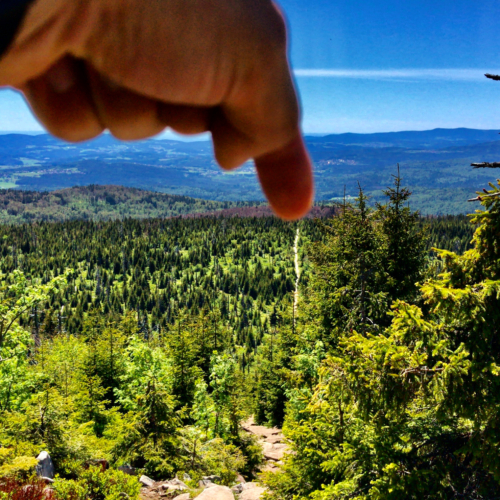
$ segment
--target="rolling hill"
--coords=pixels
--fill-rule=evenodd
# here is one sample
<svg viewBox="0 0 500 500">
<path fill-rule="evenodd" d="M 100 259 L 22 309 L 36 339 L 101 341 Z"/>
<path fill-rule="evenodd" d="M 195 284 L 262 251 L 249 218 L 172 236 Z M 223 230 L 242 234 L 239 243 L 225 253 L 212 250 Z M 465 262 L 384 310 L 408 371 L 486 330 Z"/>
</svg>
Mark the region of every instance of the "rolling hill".
<svg viewBox="0 0 500 500">
<path fill-rule="evenodd" d="M 67 144 L 45 134 L 36 136 L 8 134 L 0 136 L 0 187 L 37 191 L 57 191 L 75 186 L 102 185 L 119 185 L 175 195 L 225 202 L 264 200 L 251 162 L 232 172 L 224 172 L 215 163 L 211 144 L 206 141 L 185 142 L 157 139 L 123 144 L 106 134 L 90 142 L 79 144 Z M 403 181 L 413 192 L 413 207 L 425 214 L 450 214 L 465 213 L 471 209 L 466 200 L 491 180 L 491 171 L 472 170 L 469 163 L 483 161 L 498 161 L 500 157 L 500 137 L 497 130 L 456 129 L 452 130 L 437 129 L 432 131 L 367 134 L 347 134 L 307 137 L 306 139 L 315 167 L 317 201 L 335 201 L 344 196 L 344 186 L 348 197 L 356 197 L 359 183 L 375 202 L 381 199 L 383 189 L 390 184 L 399 162 Z M 147 213 L 157 213 L 148 209 Z"/>
<path fill-rule="evenodd" d="M 76 187 L 48 192 L 26 191 L 9 189 L 0 191 L 0 223 L 16 223 L 42 221 L 93 220 L 100 221 L 130 218 L 138 219 L 162 217 L 169 217 L 218 211 L 239 206 L 244 207 L 248 203 L 217 202 L 142 190 L 140 189 L 109 185 L 105 186 L 92 185 L 81 187 Z"/>
</svg>

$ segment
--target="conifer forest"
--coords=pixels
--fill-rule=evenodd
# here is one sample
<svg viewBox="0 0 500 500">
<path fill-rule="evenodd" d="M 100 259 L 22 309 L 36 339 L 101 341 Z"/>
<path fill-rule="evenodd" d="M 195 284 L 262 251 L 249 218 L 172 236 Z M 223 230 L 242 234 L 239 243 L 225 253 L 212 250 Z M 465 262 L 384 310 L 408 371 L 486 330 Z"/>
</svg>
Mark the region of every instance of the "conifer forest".
<svg viewBox="0 0 500 500">
<path fill-rule="evenodd" d="M 203 496 L 207 482 L 231 488 L 236 498 L 244 497 L 244 484 L 257 483 L 266 500 L 500 499 L 500 181 L 491 184 L 470 203 L 472 216 L 422 217 L 411 209 L 411 194 L 398 175 L 382 200 L 373 205 L 360 187 L 355 202 L 338 202 L 331 216 L 286 223 L 274 217 L 210 216 L 187 218 L 128 218 L 4 224 L 0 226 L 0 500 L 128 500 Z M 261 440 L 249 430 L 249 423 L 282 430 L 286 452 L 272 463 Z M 55 478 L 40 478 L 40 453 L 48 452 Z"/>
</svg>

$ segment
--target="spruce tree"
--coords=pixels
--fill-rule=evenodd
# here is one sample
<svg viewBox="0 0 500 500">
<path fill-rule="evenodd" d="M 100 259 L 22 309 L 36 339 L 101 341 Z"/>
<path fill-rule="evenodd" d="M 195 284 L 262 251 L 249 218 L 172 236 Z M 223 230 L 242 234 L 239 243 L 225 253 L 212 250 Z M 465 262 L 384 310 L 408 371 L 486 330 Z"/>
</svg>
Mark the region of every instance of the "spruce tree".
<svg viewBox="0 0 500 500">
<path fill-rule="evenodd" d="M 493 499 L 500 495 L 499 455 L 500 443 L 500 342 L 500 270 L 498 255 L 500 227 L 500 181 L 476 199 L 485 206 L 470 219 L 477 226 L 472 249 L 460 255 L 444 250 L 437 251 L 443 272 L 418 286 L 424 307 L 401 300 L 393 302 L 391 324 L 377 332 L 347 330 L 322 363 L 314 393 L 307 399 L 296 399 L 285 423 L 286 435 L 292 440 L 294 452 L 285 459 L 284 473 L 266 478 L 275 498 L 312 498 L 316 500 L 355 499 Z"/>
</svg>

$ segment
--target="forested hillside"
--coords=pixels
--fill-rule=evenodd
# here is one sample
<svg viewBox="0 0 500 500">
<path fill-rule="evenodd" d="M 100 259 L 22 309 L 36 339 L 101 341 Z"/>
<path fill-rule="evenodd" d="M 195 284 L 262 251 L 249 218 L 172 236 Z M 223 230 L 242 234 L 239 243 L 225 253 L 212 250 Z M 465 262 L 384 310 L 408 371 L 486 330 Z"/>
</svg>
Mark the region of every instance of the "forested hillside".
<svg viewBox="0 0 500 500">
<path fill-rule="evenodd" d="M 79 144 L 67 144 L 48 135 L 30 136 L 10 134 L 0 136 L 0 187 L 37 191 L 61 190 L 72 186 L 103 185 L 120 185 L 147 190 L 219 201 L 265 201 L 251 161 L 238 169 L 229 172 L 221 170 L 215 162 L 211 142 L 186 142 L 157 139 L 124 143 L 105 133 L 95 140 Z M 406 183 L 413 192 L 412 206 L 425 215 L 465 214 L 469 209 L 466 201 L 480 185 L 487 184 L 489 177 L 486 171 L 469 169 L 471 162 L 496 161 L 500 153 L 498 130 L 436 129 L 427 131 L 369 134 L 346 134 L 307 137 L 306 142 L 314 164 L 317 202 L 340 201 L 345 193 L 352 201 L 357 195 L 358 181 L 374 201 L 383 202 L 383 190 L 390 182 L 399 162 Z M 144 204 L 143 210 L 150 216 L 162 215 Z M 94 213 L 92 206 L 87 214 Z"/>
<path fill-rule="evenodd" d="M 220 342 L 245 346 L 243 357 L 250 356 L 269 326 L 269 316 L 276 307 L 281 311 L 294 285 L 293 242 L 297 226 L 272 217 L 253 219 L 232 218 L 219 220 L 207 218 L 108 222 L 74 222 L 0 227 L 0 252 L 3 272 L 10 274 L 16 269 L 22 269 L 27 278 L 41 278 L 45 282 L 64 273 L 67 268 L 72 269 L 59 293 L 53 295 L 48 305 L 49 310 L 33 310 L 29 319 L 36 331 L 50 329 L 51 333 L 64 332 L 75 334 L 81 331 L 88 311 L 99 310 L 105 314 L 121 314 L 125 311 L 133 311 L 137 316 L 137 324 L 144 335 L 163 334 L 178 320 L 181 313 L 190 315 L 190 321 L 203 321 L 206 335 L 210 332 L 212 347 L 207 347 L 209 353 Z M 311 222 L 303 222 L 302 238 L 315 238 L 316 226 Z"/>
<path fill-rule="evenodd" d="M 319 223 L 311 219 L 292 224 L 270 216 L 254 218 L 207 218 L 130 220 L 103 222 L 74 221 L 13 226 L 0 226 L 0 244 L 1 270 L 8 275 L 19 269 L 30 279 L 41 279 L 45 283 L 71 269 L 61 290 L 52 296 L 45 309 L 34 309 L 29 317 L 30 326 L 38 332 L 47 321 L 58 331 L 75 334 L 81 331 L 87 312 L 96 309 L 108 314 L 121 314 L 125 311 L 135 311 L 139 327 L 146 334 L 167 330 L 183 311 L 191 316 L 220 321 L 230 329 L 238 345 L 246 346 L 246 356 L 251 356 L 270 324 L 270 316 L 286 308 L 295 285 L 293 246 L 297 228 L 300 234 L 300 258 L 303 282 L 307 282 L 309 273 L 308 242 L 322 238 Z M 417 225 L 428 232 L 428 249 L 435 247 L 462 252 L 469 248 L 473 230 L 466 217 L 449 217 L 420 219 Z"/>
<path fill-rule="evenodd" d="M 127 217 L 139 219 L 158 217 L 170 217 L 193 213 L 202 213 L 226 209 L 230 207 L 243 207 L 249 204 L 244 202 L 219 202 L 196 199 L 185 196 L 178 196 L 113 185 L 103 186 L 91 185 L 87 186 L 69 188 L 51 192 L 23 191 L 9 189 L 0 191 L 0 223 L 16 223 L 40 221 L 89 220 L 99 221 L 128 218 Z"/>
<path fill-rule="evenodd" d="M 60 478 L 38 500 L 136 499 L 140 490 L 137 480 L 116 469 L 125 464 L 157 481 L 180 477 L 192 497 L 200 493 L 200 478 L 215 475 L 214 481 L 232 486 L 239 475 L 254 479 L 264 464 L 261 447 L 241 426 L 251 415 L 260 424 L 282 426 L 292 448 L 280 471 L 260 476 L 269 489 L 266 494 L 275 500 L 403 498 L 453 498 L 454 490 L 469 498 L 492 498 L 500 491 L 495 474 L 495 425 L 497 356 L 496 340 L 496 281 L 497 187 L 483 197 L 489 209 L 475 217 L 473 225 L 466 217 L 420 217 L 408 208 L 411 197 L 398 181 L 387 191 L 385 204 L 370 207 L 362 190 L 355 203 L 340 203 L 334 217 L 287 223 L 273 217 L 229 217 L 162 218 L 134 220 L 44 222 L 0 226 L 0 264 L 3 286 L 0 307 L 0 479 L 0 492 L 11 500 L 30 482 L 39 451 L 49 450 Z M 112 468 L 104 473 L 92 465 L 105 458 Z"/>
</svg>

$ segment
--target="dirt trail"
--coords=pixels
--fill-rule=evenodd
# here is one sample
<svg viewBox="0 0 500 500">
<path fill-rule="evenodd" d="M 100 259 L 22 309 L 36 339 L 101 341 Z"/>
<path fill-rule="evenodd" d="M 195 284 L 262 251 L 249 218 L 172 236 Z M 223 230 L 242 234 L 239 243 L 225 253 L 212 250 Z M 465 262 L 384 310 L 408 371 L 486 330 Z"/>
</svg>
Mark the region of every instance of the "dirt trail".
<svg viewBox="0 0 500 500">
<path fill-rule="evenodd" d="M 284 455 L 288 451 L 288 447 L 281 429 L 277 428 L 272 428 L 256 425 L 252 418 L 242 424 L 243 429 L 259 438 L 263 447 L 264 455 L 266 463 L 262 470 L 265 471 L 274 471 L 278 470 L 278 465 L 281 461 Z"/>
<path fill-rule="evenodd" d="M 296 322 L 297 314 L 297 309 L 299 294 L 300 267 L 299 262 L 298 241 L 299 243 L 300 231 L 298 226 L 297 228 L 294 245 L 294 258 L 296 278 L 295 284 L 294 299 L 293 307 L 294 311 L 294 327 Z"/>
</svg>

